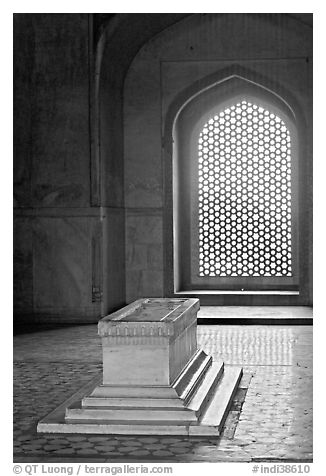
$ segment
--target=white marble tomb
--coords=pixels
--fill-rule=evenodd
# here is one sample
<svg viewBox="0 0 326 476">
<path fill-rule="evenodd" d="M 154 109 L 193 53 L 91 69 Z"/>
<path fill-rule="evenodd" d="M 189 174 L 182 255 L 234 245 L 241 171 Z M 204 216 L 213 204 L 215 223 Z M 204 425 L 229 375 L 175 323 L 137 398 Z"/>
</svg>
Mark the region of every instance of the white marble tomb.
<svg viewBox="0 0 326 476">
<path fill-rule="evenodd" d="M 197 348 L 197 313 L 200 307 L 198 299 L 149 298 L 139 300 L 100 320 L 98 324 L 98 333 L 102 340 L 103 362 L 103 372 L 100 380 L 92 381 L 38 423 L 37 432 L 129 434 L 219 435 L 242 374 L 242 368 L 224 368 L 224 362 L 216 362 L 203 351 Z"/>
</svg>

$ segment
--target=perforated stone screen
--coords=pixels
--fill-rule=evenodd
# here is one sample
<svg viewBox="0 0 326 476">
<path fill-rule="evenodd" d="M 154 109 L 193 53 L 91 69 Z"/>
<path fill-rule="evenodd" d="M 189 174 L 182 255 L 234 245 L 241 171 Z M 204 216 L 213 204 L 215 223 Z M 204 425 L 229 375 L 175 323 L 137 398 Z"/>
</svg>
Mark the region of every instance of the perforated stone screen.
<svg viewBox="0 0 326 476">
<path fill-rule="evenodd" d="M 291 141 L 290 134 L 283 120 L 264 108 L 244 100 L 227 108 L 213 117 L 206 123 L 199 136 L 198 146 L 199 180 L 199 276 L 292 276 L 291 235 Z"/>
</svg>

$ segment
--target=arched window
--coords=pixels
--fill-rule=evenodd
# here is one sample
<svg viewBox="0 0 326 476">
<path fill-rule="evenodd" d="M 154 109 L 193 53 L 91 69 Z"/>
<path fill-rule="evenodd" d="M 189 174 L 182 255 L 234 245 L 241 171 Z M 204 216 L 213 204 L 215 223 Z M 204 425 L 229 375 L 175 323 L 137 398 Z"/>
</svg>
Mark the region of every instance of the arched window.
<svg viewBox="0 0 326 476">
<path fill-rule="evenodd" d="M 242 277 L 292 276 L 291 152 L 291 139 L 290 134 L 283 120 L 268 110 L 244 99 L 226 108 L 208 120 L 199 134 L 198 143 L 198 227 L 199 243 L 198 270 L 199 276 Z"/>
<path fill-rule="evenodd" d="M 209 89 L 188 102 L 180 111 L 175 122 L 173 132 L 173 198 L 174 220 L 174 292 L 227 291 L 296 291 L 298 287 L 298 235 L 297 231 L 298 215 L 298 142 L 295 118 L 291 110 L 282 99 L 262 88 L 236 80 L 231 87 L 228 83 Z"/>
</svg>

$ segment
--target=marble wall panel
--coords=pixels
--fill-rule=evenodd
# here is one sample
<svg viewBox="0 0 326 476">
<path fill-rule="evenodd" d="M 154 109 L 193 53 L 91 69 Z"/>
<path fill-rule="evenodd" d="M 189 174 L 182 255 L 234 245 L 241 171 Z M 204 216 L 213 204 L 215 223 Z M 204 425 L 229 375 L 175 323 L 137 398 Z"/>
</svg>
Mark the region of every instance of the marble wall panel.
<svg viewBox="0 0 326 476">
<path fill-rule="evenodd" d="M 142 278 L 141 282 L 142 288 L 142 296 L 151 297 L 163 297 L 164 294 L 163 289 L 163 270 L 155 270 L 147 269 L 142 271 Z"/>
<path fill-rule="evenodd" d="M 163 247 L 161 243 L 157 243 L 153 244 L 149 244 L 147 248 L 147 257 L 148 267 L 152 270 L 162 270 L 163 264 L 162 257 L 163 259 Z"/>
<path fill-rule="evenodd" d="M 13 157 L 14 193 L 14 206 L 31 206 L 31 180 L 32 148 L 33 95 L 32 92 L 33 70 L 33 63 L 31 59 L 34 55 L 34 47 L 33 26 L 31 16 L 19 14 L 20 15 L 13 15 L 13 44 L 14 48 L 13 63 L 13 73 L 14 77 L 13 88 L 13 108 L 14 120 L 13 127 L 14 149 Z"/>
<path fill-rule="evenodd" d="M 248 59 L 302 56 L 311 53 L 312 39 L 311 31 L 312 27 L 312 17 L 304 19 L 284 14 L 229 14 L 210 13 L 206 14 L 192 15 L 165 30 L 161 34 L 157 35 L 140 50 L 139 56 L 164 61 L 169 60 L 180 61 L 203 60 L 226 59 L 231 61 L 239 58 Z"/>
<path fill-rule="evenodd" d="M 128 303 L 140 297 L 158 297 L 163 296 L 163 267 L 162 218 L 159 210 L 154 213 L 150 210 L 143 209 L 136 212 L 129 210 L 126 215 L 126 299 Z"/>
<path fill-rule="evenodd" d="M 123 146 L 123 124 L 122 105 L 123 101 L 122 88 L 117 80 L 112 84 L 108 78 L 105 85 L 108 91 L 104 87 L 101 97 L 100 118 L 101 140 L 101 172 L 100 176 L 101 186 L 101 204 L 106 207 L 124 207 L 124 169 Z"/>
<path fill-rule="evenodd" d="M 144 297 L 163 297 L 163 271 L 152 271 L 147 269 L 141 270 L 133 270 L 127 269 L 126 276 L 126 302 L 130 303 L 140 298 Z"/>
<path fill-rule="evenodd" d="M 160 105 L 160 90 L 157 83 L 160 73 L 160 64 L 150 59 L 138 69 L 135 64 L 134 74 L 137 79 L 130 82 L 125 90 L 124 117 L 125 131 L 129 132 L 125 134 L 124 145 L 125 179 L 125 202 L 127 207 L 162 207 L 162 183 L 161 142 L 160 131 L 161 123 L 159 111 Z M 144 75 L 144 65 L 146 69 L 146 75 Z"/>
<path fill-rule="evenodd" d="M 79 311 L 82 315 L 91 315 L 97 312 L 98 303 L 92 303 L 92 276 L 91 247 L 93 230 L 97 220 L 87 217 L 35 217 L 33 238 L 34 244 L 34 311 L 37 313 L 69 315 L 69 311 L 75 313 Z"/>
<path fill-rule="evenodd" d="M 13 234 L 14 238 L 13 243 L 13 250 L 14 254 L 13 259 L 13 279 L 14 283 L 13 296 L 13 301 L 14 313 L 29 314 L 33 312 L 33 248 L 32 217 L 20 217 L 14 220 Z"/>
<path fill-rule="evenodd" d="M 89 84 L 88 14 L 43 14 L 33 15 L 17 14 L 15 36 L 16 41 L 15 56 L 15 171 L 15 192 L 16 206 L 89 206 L 90 188 Z"/>
<path fill-rule="evenodd" d="M 148 267 L 147 266 L 148 259 L 147 258 L 149 247 L 149 245 L 145 244 L 133 244 L 127 249 L 126 258 L 126 264 L 129 269 L 136 270 L 140 270 L 144 269 L 144 266 Z"/>
<path fill-rule="evenodd" d="M 146 291 L 143 286 L 143 270 L 133 270 L 127 267 L 126 272 L 126 303 L 130 303 L 142 297 L 147 297 Z"/>
<path fill-rule="evenodd" d="M 47 322 L 51 321 L 70 322 L 94 322 L 125 304 L 125 225 L 123 209 L 81 209 L 43 208 L 36 210 L 17 210 L 15 215 L 14 230 L 14 307 L 16 322 L 28 321 Z"/>
<path fill-rule="evenodd" d="M 34 206 L 89 206 L 89 197 L 90 177 L 89 164 L 90 160 L 87 115 L 87 101 L 85 101 L 85 90 L 76 87 L 74 92 L 67 90 L 58 94 L 53 105 L 54 109 L 50 115 L 48 109 L 49 98 L 39 96 L 38 113 L 39 120 L 35 128 L 32 184 Z"/>
<path fill-rule="evenodd" d="M 134 213 L 132 210 L 127 210 L 126 217 L 127 220 L 126 225 L 126 236 L 127 242 L 131 247 L 135 244 L 144 244 L 149 245 L 162 243 L 162 219 L 160 210 L 154 211 L 144 209 L 146 210 L 138 210 L 138 213 Z"/>
<path fill-rule="evenodd" d="M 102 211 L 104 215 L 102 219 L 103 227 L 103 298 L 101 315 L 104 316 L 121 307 L 125 304 L 125 218 L 124 209 L 120 208 L 106 208 Z"/>
</svg>

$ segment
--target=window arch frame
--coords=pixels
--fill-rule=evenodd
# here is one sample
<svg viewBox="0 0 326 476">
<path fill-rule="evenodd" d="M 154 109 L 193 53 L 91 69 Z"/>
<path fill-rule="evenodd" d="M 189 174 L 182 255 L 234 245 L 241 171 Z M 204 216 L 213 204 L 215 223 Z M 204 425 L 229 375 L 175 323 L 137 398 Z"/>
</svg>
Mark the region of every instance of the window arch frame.
<svg viewBox="0 0 326 476">
<path fill-rule="evenodd" d="M 274 289 L 280 289 L 278 288 L 293 290 L 297 289 L 298 281 L 298 238 L 297 233 L 298 211 L 297 207 L 298 187 L 298 161 L 297 132 L 294 122 L 288 117 L 278 107 L 273 104 L 268 103 L 265 99 L 258 98 L 252 95 L 240 93 L 212 106 L 195 122 L 190 132 L 189 123 L 187 124 L 186 128 L 190 134 L 189 139 L 183 138 L 188 146 L 188 150 L 183 152 L 181 160 L 189 157 L 190 167 L 190 180 L 193 182 L 189 188 L 190 216 L 190 276 L 191 282 L 182 286 L 185 290 L 205 288 L 213 290 L 217 287 L 221 289 L 255 290 L 259 286 L 261 290 Z M 196 277 L 197 263 L 197 257 L 199 253 L 197 236 L 198 224 L 198 196 L 197 192 L 198 186 L 197 162 L 198 156 L 198 138 L 202 129 L 209 119 L 218 114 L 227 108 L 244 99 L 258 106 L 260 106 L 282 119 L 290 133 L 291 141 L 291 204 L 292 224 L 291 228 L 292 232 L 292 245 L 293 273 L 292 277 L 225 277 L 206 277 Z M 193 115 L 192 107 L 187 114 Z"/>
<path fill-rule="evenodd" d="M 179 95 L 172 104 L 166 117 L 164 143 L 165 191 L 166 203 L 164 219 L 165 237 L 164 255 L 165 273 L 165 295 L 191 294 L 195 296 L 230 293 L 237 294 L 242 294 L 241 285 L 236 289 L 228 283 L 224 285 L 214 285 L 204 287 L 194 285 L 185 281 L 180 248 L 189 253 L 189 247 L 185 246 L 185 237 L 177 238 L 180 228 L 180 217 L 186 215 L 191 216 L 191 212 L 185 212 L 179 208 L 183 201 L 182 194 L 187 188 L 187 183 L 180 184 L 180 180 L 175 181 L 179 174 L 180 162 L 180 157 L 186 155 L 180 146 L 180 137 L 184 131 L 179 132 L 182 128 L 189 134 L 193 134 L 197 124 L 197 134 L 199 129 L 198 123 L 202 124 L 217 111 L 239 98 L 250 100 L 274 113 L 284 121 L 290 133 L 293 145 L 292 150 L 292 158 L 296 163 L 292 186 L 294 193 L 292 204 L 295 216 L 294 225 L 295 229 L 294 252 L 297 257 L 293 279 L 283 280 L 283 284 L 270 283 L 262 286 L 260 276 L 252 287 L 245 290 L 248 294 L 277 294 L 298 295 L 302 276 L 302 264 L 300 259 L 299 212 L 300 207 L 299 184 L 301 190 L 303 181 L 300 172 L 302 158 L 304 151 L 304 120 L 299 107 L 295 99 L 276 83 L 244 69 L 236 64 L 215 76 L 200 81 Z M 182 120 L 183 116 L 187 114 L 192 117 L 193 123 Z M 191 275 L 188 269 L 185 274 Z M 255 284 L 260 284 L 258 289 Z"/>
</svg>

